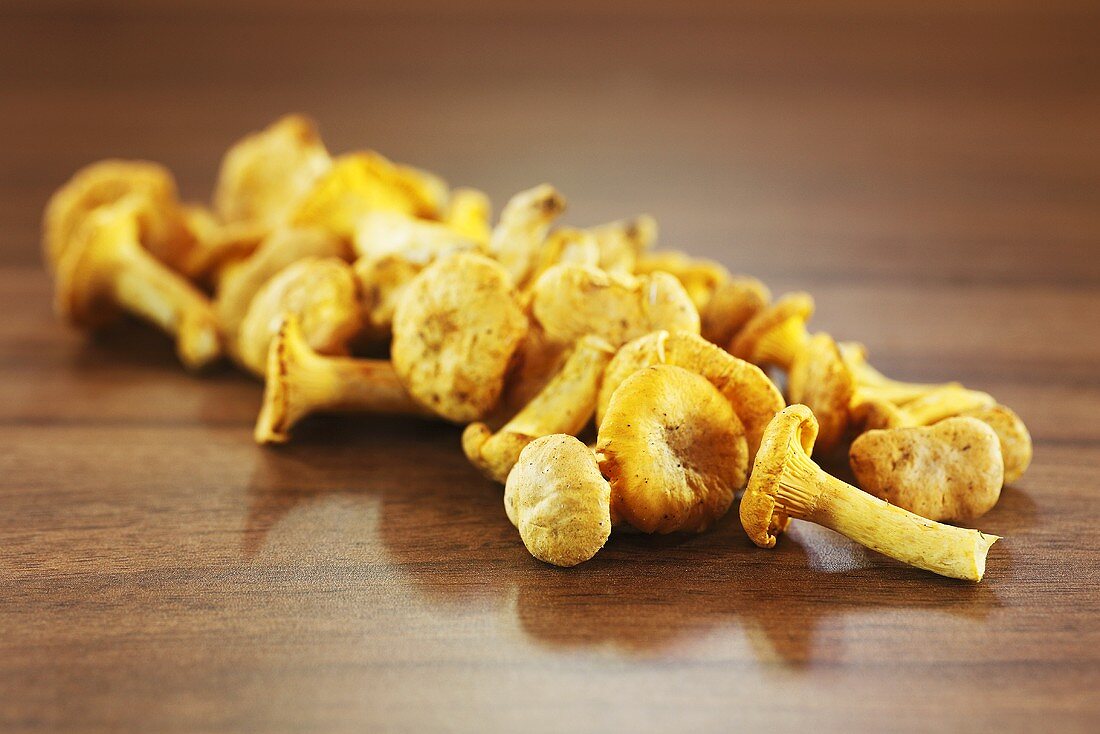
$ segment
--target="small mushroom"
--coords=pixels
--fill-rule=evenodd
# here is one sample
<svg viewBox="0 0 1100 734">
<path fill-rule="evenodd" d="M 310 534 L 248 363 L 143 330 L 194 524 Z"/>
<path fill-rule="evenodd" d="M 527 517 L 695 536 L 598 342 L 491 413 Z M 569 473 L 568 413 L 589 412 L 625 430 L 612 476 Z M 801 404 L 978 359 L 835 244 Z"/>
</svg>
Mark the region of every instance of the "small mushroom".
<svg viewBox="0 0 1100 734">
<path fill-rule="evenodd" d="M 250 257 L 226 264 L 219 275 L 215 298 L 215 310 L 230 353 L 238 354 L 237 341 L 241 325 L 257 292 L 278 273 L 298 261 L 313 258 L 348 258 L 349 252 L 345 243 L 324 230 L 315 228 L 278 228 L 265 237 Z"/>
<path fill-rule="evenodd" d="M 851 413 L 853 420 L 867 430 L 888 428 L 927 426 L 944 419 L 960 415 L 966 412 L 994 406 L 996 402 L 993 397 L 986 393 L 965 388 L 957 384 L 949 384 L 931 390 L 899 406 L 888 400 L 875 396 L 874 390 L 857 389 L 853 395 Z"/>
<path fill-rule="evenodd" d="M 596 450 L 601 472 L 610 481 L 612 512 L 640 530 L 651 533 L 702 532 L 728 511 L 738 487 L 743 486 L 748 466 L 748 448 L 743 428 L 730 403 L 710 381 L 692 371 L 661 363 L 634 372 L 617 387 L 599 429 Z"/>
<path fill-rule="evenodd" d="M 532 400 L 495 433 L 484 423 L 470 423 L 462 435 L 463 450 L 470 461 L 490 478 L 503 483 L 517 460 L 523 448 L 536 438 L 556 433 L 577 434 L 591 419 L 595 408 L 597 392 L 604 369 L 614 353 L 614 349 L 600 338 L 586 337 L 579 341 L 560 370 Z"/>
<path fill-rule="evenodd" d="M 75 326 L 91 329 L 99 328 L 114 320 L 122 312 L 128 312 L 149 322 L 175 337 L 177 354 L 188 369 L 200 369 L 221 357 L 221 345 L 213 309 L 205 296 L 181 276 L 158 261 L 141 245 L 138 209 L 145 204 L 140 197 L 126 197 L 112 204 L 101 206 L 90 212 L 68 241 L 56 265 L 55 300 L 57 311 Z"/>
<path fill-rule="evenodd" d="M 263 404 L 254 430 L 255 442 L 263 444 L 288 442 L 291 428 L 307 416 L 318 413 L 362 413 L 408 415 L 427 415 L 426 411 L 409 397 L 388 360 L 360 359 L 320 355 L 311 347 L 302 332 L 298 316 L 287 313 L 269 348 Z"/>
<path fill-rule="evenodd" d="M 395 369 L 410 395 L 435 413 L 451 421 L 464 423 L 480 419 L 496 406 L 500 398 L 507 372 L 528 328 L 528 321 L 518 301 L 518 295 L 509 275 L 499 263 L 476 253 L 459 253 L 432 263 L 410 282 L 394 312 L 391 354 Z"/>
<path fill-rule="evenodd" d="M 732 276 L 730 279 L 718 285 L 700 312 L 701 320 L 701 334 L 707 340 L 724 347 L 728 346 L 749 321 L 768 306 L 771 301 L 771 293 L 767 286 L 757 279 L 749 276 Z"/>
<path fill-rule="evenodd" d="M 807 343 L 809 335 L 805 326 L 814 311 L 814 302 L 809 294 L 800 292 L 785 295 L 769 307 L 752 318 L 736 336 L 730 346 L 729 351 L 740 358 L 761 366 L 775 366 L 788 371 L 796 355 Z"/>
<path fill-rule="evenodd" d="M 631 274 L 635 273 L 639 258 L 654 245 L 657 238 L 657 222 L 651 215 L 643 214 L 631 219 L 623 219 L 591 227 L 586 230 L 594 236 L 598 254 L 598 258 L 594 265 L 610 273 Z"/>
<path fill-rule="evenodd" d="M 655 364 L 665 364 L 680 367 L 701 375 L 713 384 L 730 403 L 744 429 L 751 463 L 765 429 L 776 413 L 785 406 L 782 395 L 771 380 L 756 366 L 737 358 L 694 333 L 682 331 L 658 331 L 638 338 L 622 347 L 605 370 L 597 405 L 597 424 L 602 425 L 608 412 L 612 397 L 624 380 L 639 370 Z"/>
<path fill-rule="evenodd" d="M 657 272 L 666 272 L 676 277 L 682 284 L 698 310 L 702 313 L 720 285 L 732 279 L 728 269 L 719 263 L 709 259 L 693 257 L 677 250 L 669 250 L 642 255 L 636 263 L 635 273 L 641 275 Z"/>
<path fill-rule="evenodd" d="M 549 233 L 540 247 L 535 259 L 535 264 L 527 281 L 528 290 L 549 269 L 560 264 L 576 264 L 597 267 L 600 259 L 600 251 L 597 239 L 590 231 L 569 227 L 559 227 Z"/>
<path fill-rule="evenodd" d="M 491 204 L 488 196 L 482 191 L 471 188 L 456 188 L 451 192 L 443 217 L 443 222 L 454 231 L 460 235 L 475 242 L 480 249 L 487 249 L 491 233 Z"/>
<path fill-rule="evenodd" d="M 970 522 L 982 516 L 996 504 L 1004 479 L 1004 465 L 997 435 L 992 428 L 976 418 L 958 417 L 944 420 L 932 426 L 867 431 L 852 443 L 849 454 L 852 469 L 862 489 L 892 504 L 932 520 L 951 522 Z"/>
<path fill-rule="evenodd" d="M 741 522 L 750 539 L 760 547 L 771 548 L 792 519 L 805 520 L 831 529 L 864 546 L 907 564 L 950 577 L 974 581 L 981 581 L 989 548 L 1000 537 L 935 522 L 883 501 L 826 473 L 810 458 L 817 434 L 817 422 L 810 408 L 796 404 L 778 413 L 766 431 L 740 509 Z"/>
<path fill-rule="evenodd" d="M 565 200 L 555 188 L 548 184 L 543 184 L 514 195 L 507 203 L 501 213 L 498 224 L 492 231 L 489 243 L 489 253 L 502 264 L 518 288 L 524 288 L 531 278 L 543 245 L 552 224 L 565 210 Z"/>
<path fill-rule="evenodd" d="M 866 359 L 866 346 L 855 342 L 844 342 L 839 344 L 841 353 L 853 376 L 862 395 L 890 402 L 899 406 L 903 405 L 932 391 L 947 387 L 962 387 L 957 383 L 914 383 L 895 380 L 887 377 L 872 366 Z"/>
<path fill-rule="evenodd" d="M 805 347 L 797 353 L 792 363 L 788 377 L 788 395 L 790 402 L 804 404 L 812 410 L 819 424 L 819 431 L 816 444 L 819 451 L 825 455 L 833 450 L 844 436 L 849 424 L 849 410 L 855 387 L 854 379 L 835 341 L 828 334 L 819 333 L 810 337 Z"/>
<path fill-rule="evenodd" d="M 652 331 L 662 329 L 699 332 L 699 315 L 679 280 L 667 273 L 659 272 L 639 277 L 610 274 L 597 268 L 585 265 L 563 264 L 548 269 L 535 284 L 531 294 L 530 311 L 552 341 L 571 343 L 588 334 L 598 335 L 616 347 Z"/>
<path fill-rule="evenodd" d="M 1030 465 L 1033 453 L 1032 439 L 1026 425 L 1016 413 L 1006 406 L 998 404 L 993 406 L 964 411 L 960 415 L 978 419 L 992 428 L 998 436 L 1004 465 L 1004 484 L 1010 485 L 1018 480 Z"/>
<path fill-rule="evenodd" d="M 507 517 L 516 526 L 527 549 L 537 559 L 556 566 L 571 567 L 590 559 L 604 546 L 611 532 L 610 485 L 601 474 L 592 451 L 575 437 L 565 434 L 553 434 L 536 439 L 524 447 L 505 484 L 504 501 Z"/>
<path fill-rule="evenodd" d="M 330 168 L 332 161 L 311 119 L 300 115 L 286 115 L 262 130 L 248 135 L 233 145 L 223 157 L 213 197 L 215 210 L 224 223 L 252 223 L 266 232 L 285 224 L 295 207 Z"/>
<path fill-rule="evenodd" d="M 358 334 L 362 327 L 357 283 L 351 267 L 341 258 L 308 257 L 294 262 L 269 279 L 253 297 L 238 332 L 235 356 L 246 369 L 260 377 L 265 376 L 270 342 L 278 331 L 287 313 L 297 316 L 306 339 L 311 347 L 324 355 L 346 355 L 349 342 Z"/>
</svg>

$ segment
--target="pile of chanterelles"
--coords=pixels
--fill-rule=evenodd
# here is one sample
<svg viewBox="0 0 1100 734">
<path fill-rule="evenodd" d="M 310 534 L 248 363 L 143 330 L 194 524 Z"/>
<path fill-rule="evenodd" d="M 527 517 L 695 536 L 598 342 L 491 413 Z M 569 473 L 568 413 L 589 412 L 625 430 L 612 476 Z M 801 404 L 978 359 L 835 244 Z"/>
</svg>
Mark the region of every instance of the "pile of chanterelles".
<svg viewBox="0 0 1100 734">
<path fill-rule="evenodd" d="M 493 224 L 488 196 L 366 150 L 331 156 L 310 120 L 293 114 L 239 141 L 224 155 L 211 206 L 181 202 L 171 172 L 154 162 L 107 160 L 83 168 L 50 199 L 44 216 L 43 253 L 55 278 L 57 310 L 74 325 L 94 330 L 128 312 L 172 335 L 181 363 L 195 371 L 226 357 L 267 385 L 254 436 L 261 443 L 286 442 L 298 421 L 317 413 L 404 414 L 465 424 L 461 447 L 474 466 L 505 487 L 505 508 L 531 555 L 554 565 L 572 566 L 594 557 L 617 525 L 648 533 L 703 532 L 728 512 L 741 489 L 740 520 L 753 543 L 769 548 L 793 518 L 824 525 L 875 551 L 942 575 L 979 581 L 995 536 L 938 522 L 973 522 L 995 505 L 1004 484 L 1019 479 L 1031 461 L 1031 439 L 1020 417 L 989 395 L 954 383 L 924 384 L 893 381 L 870 365 L 864 347 L 807 330 L 814 302 L 805 292 L 775 299 L 760 281 L 677 251 L 653 251 L 657 223 L 646 215 L 583 228 L 559 225 L 566 200 L 546 183 L 513 195 Z M 846 449 L 859 488 L 829 475 L 811 457 Z M 787 399 L 765 371 L 784 377 Z M 594 445 L 578 440 L 594 425 Z"/>
</svg>

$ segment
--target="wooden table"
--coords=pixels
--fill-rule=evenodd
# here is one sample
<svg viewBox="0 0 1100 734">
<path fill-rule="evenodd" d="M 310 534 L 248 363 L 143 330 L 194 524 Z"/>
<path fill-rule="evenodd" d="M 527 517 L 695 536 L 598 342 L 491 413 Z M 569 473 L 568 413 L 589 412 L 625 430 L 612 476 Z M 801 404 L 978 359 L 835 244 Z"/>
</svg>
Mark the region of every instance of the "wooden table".
<svg viewBox="0 0 1100 734">
<path fill-rule="evenodd" d="M 13 1 L 0 10 L 0 625 L 0 731 L 24 731 L 836 731 L 1100 731 L 1100 101 L 1100 24 L 1085 3 L 1044 3 L 1041 10 L 943 4 L 669 9 L 646 3 L 589 9 L 579 1 L 528 10 L 404 3 L 370 11 L 337 1 L 307 13 L 291 2 L 95 4 Z M 501 491 L 466 465 L 455 428 L 401 420 L 315 419 L 283 450 L 258 449 L 250 439 L 261 387 L 225 368 L 198 380 L 180 372 L 164 339 L 130 324 L 91 340 L 60 325 L 50 313 L 50 286 L 37 261 L 38 217 L 47 194 L 82 163 L 110 155 L 157 159 L 174 168 L 188 197 L 207 196 L 220 153 L 234 138 L 290 109 L 314 113 L 334 151 L 367 145 L 488 190 L 498 203 L 516 189 L 549 179 L 569 195 L 574 224 L 651 211 L 663 224 L 663 240 L 767 279 L 777 292 L 807 288 L 820 304 L 813 327 L 868 343 L 875 364 L 902 379 L 957 380 L 991 392 L 1023 414 L 1037 440 L 1034 466 L 978 525 L 1001 536 L 981 585 L 960 584 L 892 564 L 826 531 L 799 525 L 770 553 L 751 546 L 733 514 L 699 538 L 615 537 L 594 561 L 566 572 L 532 561 L 502 512 Z"/>
</svg>

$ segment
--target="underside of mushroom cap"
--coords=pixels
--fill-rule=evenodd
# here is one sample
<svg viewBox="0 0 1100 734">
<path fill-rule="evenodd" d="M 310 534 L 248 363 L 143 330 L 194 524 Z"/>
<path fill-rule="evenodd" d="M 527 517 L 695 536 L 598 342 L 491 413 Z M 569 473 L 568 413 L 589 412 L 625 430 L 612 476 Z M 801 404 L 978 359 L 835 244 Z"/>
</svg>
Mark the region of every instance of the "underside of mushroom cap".
<svg viewBox="0 0 1100 734">
<path fill-rule="evenodd" d="M 788 376 L 788 391 L 790 402 L 804 404 L 812 410 L 819 424 L 819 432 L 816 443 L 818 451 L 828 454 L 843 438 L 849 422 L 849 408 L 855 387 L 853 377 L 832 337 L 824 333 L 818 333 L 810 338 L 806 346 L 795 358 Z"/>
<path fill-rule="evenodd" d="M 700 311 L 702 337 L 718 345 L 728 346 L 749 321 L 769 305 L 771 298 L 771 293 L 767 286 L 758 279 L 748 276 L 732 276 L 729 280 L 718 285 L 704 307 Z"/>
<path fill-rule="evenodd" d="M 737 488 L 743 484 L 748 465 L 748 453 L 743 429 L 730 404 L 711 383 L 698 374 L 672 365 L 655 365 L 635 372 L 618 387 L 599 431 L 597 449 L 601 470 L 611 483 L 613 510 L 635 527 L 646 532 L 702 532 L 728 510 Z"/>
<path fill-rule="evenodd" d="M 770 548 L 775 545 L 777 536 L 787 528 L 790 519 L 785 509 L 777 502 L 781 480 L 790 459 L 799 452 L 808 458 L 812 453 L 818 430 L 818 424 L 813 412 L 806 406 L 797 404 L 785 408 L 776 415 L 766 429 L 739 510 L 742 525 L 752 541 L 760 547 Z"/>
<path fill-rule="evenodd" d="M 763 361 L 770 361 L 769 356 L 761 354 L 761 343 L 775 332 L 783 330 L 790 322 L 795 326 L 802 329 L 814 312 L 814 300 L 808 293 L 797 292 L 785 295 L 751 319 L 737 335 L 728 350 L 737 357 L 758 364 Z"/>
</svg>

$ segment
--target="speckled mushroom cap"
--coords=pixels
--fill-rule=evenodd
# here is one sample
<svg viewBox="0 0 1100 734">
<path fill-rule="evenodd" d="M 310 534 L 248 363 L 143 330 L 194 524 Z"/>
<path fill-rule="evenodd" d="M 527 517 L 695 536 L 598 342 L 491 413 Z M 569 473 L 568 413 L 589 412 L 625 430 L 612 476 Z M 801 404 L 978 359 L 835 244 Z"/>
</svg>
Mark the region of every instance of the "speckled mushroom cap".
<svg viewBox="0 0 1100 734">
<path fill-rule="evenodd" d="M 778 389 L 760 368 L 737 358 L 694 333 L 683 331 L 658 331 L 643 336 L 623 346 L 605 370 L 597 405 L 597 424 L 602 423 L 614 392 L 625 379 L 638 370 L 654 364 L 666 364 L 680 367 L 701 375 L 711 382 L 729 402 L 745 430 L 750 464 L 755 454 L 765 428 L 776 413 L 784 407 L 785 403 Z"/>
<path fill-rule="evenodd" d="M 788 321 L 795 320 L 806 323 L 814 313 L 814 300 L 810 294 L 803 292 L 796 292 L 785 295 L 751 319 L 735 337 L 729 348 L 730 352 L 740 358 L 758 364 L 762 361 L 758 353 L 759 341 L 770 333 L 787 325 Z"/>
<path fill-rule="evenodd" d="M 616 389 L 598 435 L 597 454 L 601 471 L 611 484 L 613 512 L 643 532 L 701 532 L 727 512 L 737 488 L 743 484 L 748 465 L 747 447 L 742 427 L 729 402 L 708 380 L 693 372 L 671 365 L 654 365 L 635 372 Z"/>
<path fill-rule="evenodd" d="M 826 333 L 818 333 L 811 337 L 805 349 L 796 356 L 788 376 L 788 393 L 790 402 L 804 404 L 812 410 L 819 424 L 817 448 L 820 452 L 827 453 L 835 447 L 843 437 L 849 422 L 849 407 L 855 387 L 854 379 L 833 338 Z"/>
<path fill-rule="evenodd" d="M 783 409 L 775 416 L 764 433 L 740 508 L 740 518 L 744 529 L 754 543 L 768 549 L 775 545 L 777 535 L 787 528 L 790 517 L 775 503 L 780 481 L 789 460 L 798 451 L 809 457 L 812 453 L 818 430 L 818 423 L 813 413 L 807 406 L 796 404 Z"/>
<path fill-rule="evenodd" d="M 435 413 L 451 421 L 464 423 L 479 420 L 495 407 L 500 398 L 507 372 L 528 328 L 528 320 L 521 307 L 511 278 L 499 263 L 476 253 L 459 253 L 429 265 L 409 283 L 394 312 L 391 357 L 398 375 L 413 398 Z"/>
<path fill-rule="evenodd" d="M 1012 410 L 1006 406 L 998 404 L 994 406 L 965 412 L 962 415 L 976 418 L 990 426 L 998 434 L 1004 465 L 1004 484 L 1011 484 L 1018 480 L 1030 465 L 1033 454 L 1032 438 L 1023 420 Z"/>
</svg>

